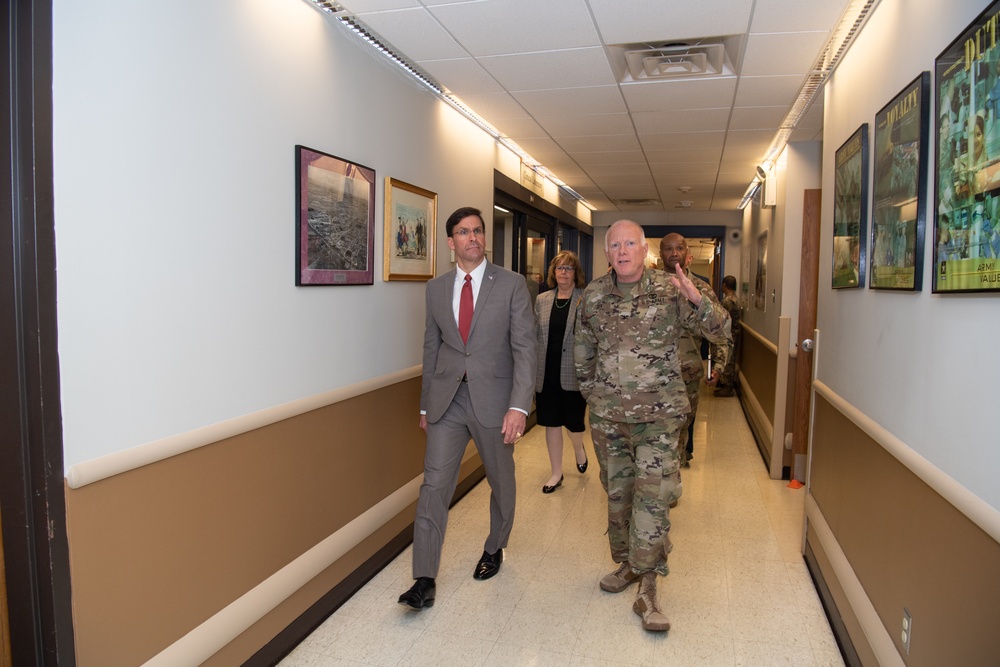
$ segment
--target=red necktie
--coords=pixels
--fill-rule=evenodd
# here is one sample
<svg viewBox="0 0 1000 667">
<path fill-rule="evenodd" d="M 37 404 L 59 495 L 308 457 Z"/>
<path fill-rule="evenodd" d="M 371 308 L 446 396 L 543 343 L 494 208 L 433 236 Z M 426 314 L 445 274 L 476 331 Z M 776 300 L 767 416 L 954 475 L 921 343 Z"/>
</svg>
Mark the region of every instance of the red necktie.
<svg viewBox="0 0 1000 667">
<path fill-rule="evenodd" d="M 464 283 L 460 297 L 459 315 L 458 320 L 459 331 L 463 341 L 467 343 L 469 335 L 474 308 L 472 288 L 471 275 L 466 274 Z"/>
</svg>

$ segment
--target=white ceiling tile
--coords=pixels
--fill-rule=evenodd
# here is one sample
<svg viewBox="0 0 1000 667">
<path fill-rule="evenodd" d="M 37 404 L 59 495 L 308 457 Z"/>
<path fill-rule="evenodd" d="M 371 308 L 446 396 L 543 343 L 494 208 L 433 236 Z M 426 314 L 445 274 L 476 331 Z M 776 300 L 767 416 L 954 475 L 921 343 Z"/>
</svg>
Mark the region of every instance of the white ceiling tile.
<svg viewBox="0 0 1000 667">
<path fill-rule="evenodd" d="M 765 150 L 770 144 L 774 138 L 775 132 L 771 130 L 741 130 L 727 132 L 725 144 L 726 148 L 751 148 Z"/>
<path fill-rule="evenodd" d="M 718 173 L 719 165 L 717 161 L 703 163 L 683 163 L 679 162 L 671 163 L 654 164 L 650 165 L 651 172 L 655 178 L 678 176 L 688 176 L 692 178 L 707 179 L 714 179 Z"/>
<path fill-rule="evenodd" d="M 727 108 L 661 112 L 640 112 L 632 114 L 637 132 L 642 134 L 681 132 L 700 132 L 726 130 L 731 109 Z"/>
<path fill-rule="evenodd" d="M 446 88 L 460 97 L 468 96 L 476 94 L 504 92 L 504 88 L 472 58 L 458 59 L 419 61 L 418 64 Z"/>
<path fill-rule="evenodd" d="M 652 184 L 652 179 L 648 167 L 644 164 L 604 165 L 594 165 L 584 166 L 584 170 L 596 182 L 608 181 L 615 182 L 629 182 L 629 179 L 636 179 L 636 182 L 643 182 L 647 181 Z"/>
<path fill-rule="evenodd" d="M 641 145 L 633 133 L 626 134 L 587 136 L 573 136 L 559 137 L 558 142 L 567 152 L 607 152 L 639 150 Z"/>
<path fill-rule="evenodd" d="M 547 116 L 614 113 L 625 113 L 627 109 L 617 86 L 610 85 L 581 88 L 563 88 L 556 90 L 521 91 L 513 93 L 513 97 L 517 99 L 524 108 L 534 116 Z"/>
<path fill-rule="evenodd" d="M 569 154 L 580 165 L 604 164 L 609 165 L 635 164 L 646 165 L 646 159 L 643 151 L 620 151 L 616 152 L 577 152 Z"/>
<path fill-rule="evenodd" d="M 646 155 L 650 165 L 657 164 L 677 162 L 704 162 L 717 161 L 721 158 L 722 152 L 722 147 L 709 149 L 677 149 L 650 151 L 646 151 Z"/>
<path fill-rule="evenodd" d="M 348 0 L 339 2 L 348 12 L 354 14 L 362 14 L 372 12 L 399 9 L 409 7 L 417 7 L 421 4 L 416 0 Z"/>
<path fill-rule="evenodd" d="M 505 135 L 510 137 L 516 141 L 520 138 L 531 137 L 549 137 L 548 133 L 540 127 L 536 121 L 530 118 L 510 118 L 508 119 L 498 120 L 495 127 Z"/>
<path fill-rule="evenodd" d="M 627 113 L 607 114 L 584 116 L 567 116 L 536 118 L 542 127 L 546 129 L 550 135 L 557 139 L 564 136 L 577 136 L 619 134 L 626 133 L 632 129 L 631 121 Z"/>
<path fill-rule="evenodd" d="M 744 76 L 740 78 L 735 100 L 735 106 L 783 106 L 790 108 L 802 87 L 805 77 L 800 74 L 779 76 Z"/>
<path fill-rule="evenodd" d="M 484 94 L 474 94 L 462 96 L 456 96 L 463 103 L 482 117 L 490 119 L 491 123 L 512 119 L 530 119 L 531 117 L 509 93 L 486 93 Z"/>
<path fill-rule="evenodd" d="M 777 131 L 788 112 L 788 107 L 739 107 L 733 109 L 730 124 L 730 130 L 761 130 L 770 129 L 773 133 Z"/>
<path fill-rule="evenodd" d="M 391 44 L 395 51 L 403 52 L 413 61 L 469 57 L 468 53 L 453 39 L 427 11 L 421 8 L 370 13 L 363 17 L 364 22 Z"/>
<path fill-rule="evenodd" d="M 808 72 L 818 57 L 827 37 L 827 32 L 801 32 L 789 33 L 750 35 L 744 57 L 741 76 L 800 75 Z"/>
<path fill-rule="evenodd" d="M 850 0 L 755 0 L 753 19 L 750 28 L 751 33 L 773 32 L 818 31 L 825 31 L 836 25 Z"/>
<path fill-rule="evenodd" d="M 737 76 L 708 79 L 682 79 L 644 83 L 622 84 L 622 91 L 630 111 L 635 112 L 697 109 L 727 107 L 732 106 L 737 82 Z"/>
<path fill-rule="evenodd" d="M 459 3 L 434 6 L 430 10 L 446 29 L 474 56 L 496 55 L 595 46 L 601 42 L 583 0 L 546 0 L 542 3 L 535 0 L 484 0 L 479 2 Z"/>
<path fill-rule="evenodd" d="M 714 131 L 712 132 L 691 132 L 685 133 L 679 132 L 651 134 L 641 134 L 639 138 L 644 150 L 650 151 L 657 150 L 680 149 L 698 149 L 721 148 L 725 145 L 726 131 Z"/>
<path fill-rule="evenodd" d="M 603 49 L 599 48 L 585 48 L 546 52 L 484 57 L 477 59 L 506 89 L 513 92 L 518 91 L 610 85 L 616 83 Z"/>
<path fill-rule="evenodd" d="M 589 4 L 605 43 L 612 44 L 683 39 L 744 33 L 748 26 L 752 4 L 752 0 L 702 0 L 695 2 L 656 0 L 590 0 Z"/>
</svg>

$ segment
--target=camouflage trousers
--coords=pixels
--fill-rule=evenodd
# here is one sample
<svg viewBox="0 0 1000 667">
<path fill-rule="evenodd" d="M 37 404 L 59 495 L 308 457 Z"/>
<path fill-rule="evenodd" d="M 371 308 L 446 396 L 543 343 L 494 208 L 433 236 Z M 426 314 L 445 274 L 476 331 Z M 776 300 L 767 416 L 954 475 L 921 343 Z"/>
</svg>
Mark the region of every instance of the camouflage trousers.
<svg viewBox="0 0 1000 667">
<path fill-rule="evenodd" d="M 720 379 L 716 386 L 719 388 L 732 388 L 736 386 L 736 357 L 737 345 L 739 341 L 738 337 L 734 335 L 734 344 L 726 364 L 720 375 Z"/>
<path fill-rule="evenodd" d="M 654 571 L 661 575 L 668 575 L 667 556 L 672 548 L 668 533 L 670 529 L 669 503 L 680 497 L 682 490 L 679 469 L 680 463 L 678 445 L 680 433 L 686 423 L 683 415 L 648 423 L 626 423 L 607 420 L 591 413 L 590 420 L 595 453 L 600 467 L 600 480 L 608 496 L 608 533 L 612 559 L 618 563 L 628 562 L 633 571 L 640 573 Z"/>
<path fill-rule="evenodd" d="M 691 381 L 685 381 L 686 392 L 690 405 L 690 410 L 685 419 L 684 425 L 679 437 L 679 442 L 678 451 L 682 453 L 682 462 L 687 458 L 684 453 L 689 453 L 693 452 L 693 423 L 694 423 L 699 402 L 700 390 L 700 379 L 696 378 Z"/>
</svg>

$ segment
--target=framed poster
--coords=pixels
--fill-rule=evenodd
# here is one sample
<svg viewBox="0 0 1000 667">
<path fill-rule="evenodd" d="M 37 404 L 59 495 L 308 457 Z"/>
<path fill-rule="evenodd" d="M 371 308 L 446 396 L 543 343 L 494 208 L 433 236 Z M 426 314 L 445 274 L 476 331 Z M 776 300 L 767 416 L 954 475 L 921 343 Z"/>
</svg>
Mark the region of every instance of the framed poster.
<svg viewBox="0 0 1000 667">
<path fill-rule="evenodd" d="M 869 288 L 908 291 L 922 290 L 923 255 L 927 196 L 927 158 L 930 73 L 925 71 L 876 114 L 874 128 L 874 173 Z"/>
<path fill-rule="evenodd" d="M 387 177 L 385 183 L 383 277 L 385 281 L 403 280 L 426 281 L 435 276 L 435 252 L 437 201 L 436 193 Z"/>
<path fill-rule="evenodd" d="M 296 147 L 296 285 L 373 285 L 375 178 L 375 170 L 301 145 Z"/>
<path fill-rule="evenodd" d="M 866 269 L 866 246 L 864 241 L 866 237 L 868 188 L 868 124 L 864 123 L 835 152 L 834 215 L 832 285 L 834 289 L 863 287 Z"/>
<path fill-rule="evenodd" d="M 935 96 L 938 115 L 936 130 L 938 159 L 935 175 L 935 215 L 933 275 L 933 292 L 987 292 L 1000 290 L 1000 203 L 1000 51 L 1000 46 L 993 36 L 1000 13 L 1000 2 L 995 2 L 943 51 L 935 61 Z"/>
</svg>

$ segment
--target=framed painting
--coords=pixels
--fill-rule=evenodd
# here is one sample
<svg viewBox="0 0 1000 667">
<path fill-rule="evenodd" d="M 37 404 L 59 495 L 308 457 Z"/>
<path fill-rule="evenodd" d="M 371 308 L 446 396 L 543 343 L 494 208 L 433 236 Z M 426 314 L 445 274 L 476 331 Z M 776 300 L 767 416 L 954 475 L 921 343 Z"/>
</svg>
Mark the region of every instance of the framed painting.
<svg viewBox="0 0 1000 667">
<path fill-rule="evenodd" d="M 936 293 L 959 292 L 994 292 L 1000 290 L 1000 136 L 1000 46 L 993 37 L 1000 12 L 1000 2 L 994 2 L 953 41 L 935 60 L 935 95 L 938 118 L 936 124 L 935 219 L 932 291 Z"/>
<path fill-rule="evenodd" d="M 435 276 L 436 258 L 435 250 L 437 207 L 437 196 L 434 192 L 389 177 L 385 178 L 383 261 L 383 281 L 427 281 Z"/>
<path fill-rule="evenodd" d="M 923 257 L 927 196 L 927 158 L 930 73 L 924 72 L 908 85 L 876 115 L 874 129 L 874 163 L 869 288 L 917 292 L 922 289 Z"/>
<path fill-rule="evenodd" d="M 296 146 L 296 285 L 373 285 L 374 239 L 375 170 L 304 146 Z"/>
<path fill-rule="evenodd" d="M 863 286 L 866 267 L 866 249 L 864 241 L 866 236 L 868 187 L 868 124 L 864 123 L 835 152 L 834 213 L 832 282 L 833 289 L 856 288 Z"/>
</svg>

